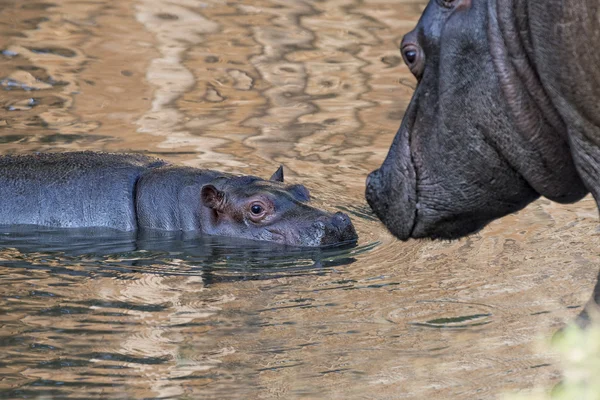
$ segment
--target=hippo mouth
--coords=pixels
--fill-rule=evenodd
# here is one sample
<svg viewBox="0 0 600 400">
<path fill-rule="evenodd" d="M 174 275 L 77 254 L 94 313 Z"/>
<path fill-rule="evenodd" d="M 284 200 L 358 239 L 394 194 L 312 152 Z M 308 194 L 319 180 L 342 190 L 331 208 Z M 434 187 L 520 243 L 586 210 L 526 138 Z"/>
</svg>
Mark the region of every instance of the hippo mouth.
<svg viewBox="0 0 600 400">
<path fill-rule="evenodd" d="M 294 246 L 307 247 L 328 247 L 356 243 L 358 239 L 356 231 L 348 215 L 339 212 L 332 215 L 322 216 L 304 229 L 293 232 L 287 232 L 285 235 L 285 244 Z"/>
<path fill-rule="evenodd" d="M 516 170 L 509 167 L 510 177 L 518 183 L 517 189 L 505 190 L 510 195 L 505 197 L 501 195 L 479 199 L 472 203 L 472 208 L 464 207 L 451 199 L 455 193 L 444 190 L 442 185 L 419 183 L 419 179 L 428 174 L 419 169 L 420 163 L 415 163 L 410 147 L 409 130 L 414 127 L 410 105 L 406 116 L 394 140 L 387 156 L 381 167 L 370 174 L 367 179 L 365 196 L 368 203 L 378 217 L 392 234 L 401 240 L 405 241 L 411 238 L 423 238 L 453 240 L 478 232 L 494 219 L 519 210 L 539 196 Z M 496 159 L 503 161 L 504 165 L 509 165 L 504 156 L 492 146 Z M 500 193 L 497 188 L 490 188 L 490 193 Z"/>
<path fill-rule="evenodd" d="M 371 173 L 367 180 L 366 199 L 377 216 L 394 236 L 401 240 L 405 241 L 411 238 L 417 239 L 422 238 L 454 240 L 477 232 L 494 219 L 494 216 L 487 217 L 475 215 L 471 213 L 457 214 L 447 218 L 436 219 L 434 224 L 428 223 L 419 219 L 420 204 L 412 199 L 416 199 L 416 191 L 409 191 L 414 186 L 409 183 L 394 185 L 393 177 L 387 176 L 385 169 L 380 169 Z"/>
<path fill-rule="evenodd" d="M 417 179 L 417 174 L 413 164 L 410 151 L 409 134 L 406 121 L 403 121 L 384 162 L 380 168 L 372 172 L 367 179 L 365 196 L 368 203 L 377 216 L 389 230 L 393 234 L 401 240 L 407 240 L 412 236 L 416 225 L 418 208 L 416 183 Z M 411 115 L 407 112 L 405 119 Z"/>
<path fill-rule="evenodd" d="M 269 238 L 261 239 L 264 240 L 282 244 L 286 244 L 287 243 L 287 239 L 284 233 L 276 229 L 267 229 L 268 233 L 269 232 L 270 236 Z"/>
<path fill-rule="evenodd" d="M 267 229 L 271 236 L 267 240 L 285 245 L 303 247 L 327 247 L 352 244 L 356 243 L 358 239 L 357 233 L 348 215 L 339 212 L 319 219 L 306 228 L 295 231 L 284 231 L 277 229 Z"/>
<path fill-rule="evenodd" d="M 378 218 L 388 229 L 391 233 L 399 239 L 405 241 L 412 237 L 416 222 L 417 206 L 411 208 L 408 201 L 409 197 L 400 185 L 393 185 L 391 180 L 385 178 L 385 171 L 378 169 L 370 174 L 367 179 L 366 198 L 368 203 Z M 395 200 L 395 198 L 405 199 L 405 202 Z"/>
<path fill-rule="evenodd" d="M 381 167 L 370 174 L 367 179 L 365 196 L 368 203 L 377 216 L 392 234 L 401 240 L 405 241 L 411 238 L 456 239 L 481 230 L 488 223 L 495 218 L 469 213 L 457 214 L 447 218 L 435 218 L 435 223 L 426 220 L 428 215 L 436 211 L 422 209 L 423 205 L 419 203 L 419 195 L 417 186 L 419 171 L 415 166 L 410 150 L 408 126 L 412 126 L 411 112 L 406 114 L 405 121 L 401 126 L 393 142 L 387 157 Z"/>
</svg>

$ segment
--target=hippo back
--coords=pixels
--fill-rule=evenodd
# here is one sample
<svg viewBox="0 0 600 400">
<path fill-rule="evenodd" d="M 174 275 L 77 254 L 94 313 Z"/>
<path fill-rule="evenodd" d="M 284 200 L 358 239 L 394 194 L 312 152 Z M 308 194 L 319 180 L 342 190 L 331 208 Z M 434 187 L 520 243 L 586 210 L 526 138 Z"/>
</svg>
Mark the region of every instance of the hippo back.
<svg viewBox="0 0 600 400">
<path fill-rule="evenodd" d="M 83 152 L 70 153 L 53 153 L 18 156 L 0 156 L 0 225 L 25 224 L 58 227 L 104 227 L 127 231 L 136 229 L 135 202 L 135 185 L 142 173 L 150 169 L 164 165 L 164 161 L 142 155 Z"/>
</svg>

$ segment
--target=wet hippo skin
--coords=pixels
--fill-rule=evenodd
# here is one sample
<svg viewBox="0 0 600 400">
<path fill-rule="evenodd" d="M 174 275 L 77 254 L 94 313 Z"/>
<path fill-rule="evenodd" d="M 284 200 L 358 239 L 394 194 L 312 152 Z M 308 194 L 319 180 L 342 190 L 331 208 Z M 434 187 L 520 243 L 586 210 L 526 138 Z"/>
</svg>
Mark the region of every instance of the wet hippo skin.
<svg viewBox="0 0 600 400">
<path fill-rule="evenodd" d="M 67 228 L 103 227 L 124 231 L 147 230 L 182 231 L 197 231 L 207 234 L 268 241 L 297 246 L 319 246 L 356 241 L 357 235 L 349 217 L 341 212 L 331 214 L 307 205 L 311 199 L 308 191 L 303 185 L 286 185 L 283 181 L 283 171 L 281 166 L 268 181 L 252 176 L 236 176 L 216 171 L 171 165 L 162 160 L 135 154 L 115 154 L 88 152 L 70 152 L 0 157 L 0 225 L 32 225 Z"/>
<path fill-rule="evenodd" d="M 380 168 L 370 174 L 367 181 L 366 198 L 373 210 L 393 234 L 404 241 L 410 238 L 458 238 L 477 231 L 494 219 L 519 210 L 540 196 L 562 203 L 576 202 L 590 191 L 597 203 L 600 199 L 600 53 L 597 49 L 600 38 L 600 4 L 595 0 L 431 0 L 415 29 L 404 37 L 401 47 L 404 60 L 418 80 L 418 84 L 387 156 Z"/>
</svg>

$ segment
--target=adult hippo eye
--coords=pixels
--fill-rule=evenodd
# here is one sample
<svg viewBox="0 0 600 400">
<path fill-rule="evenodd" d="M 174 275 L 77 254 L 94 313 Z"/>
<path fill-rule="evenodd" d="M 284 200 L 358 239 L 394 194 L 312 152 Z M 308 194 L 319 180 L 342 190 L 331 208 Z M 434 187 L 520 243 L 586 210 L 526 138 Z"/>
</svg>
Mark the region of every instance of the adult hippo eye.
<svg viewBox="0 0 600 400">
<path fill-rule="evenodd" d="M 261 214 L 263 212 L 263 208 L 262 206 L 258 204 L 255 204 L 251 206 L 251 210 L 252 214 L 257 215 Z"/>
<path fill-rule="evenodd" d="M 417 51 L 414 49 L 408 49 L 404 51 L 404 56 L 406 60 L 407 64 L 412 64 L 416 61 L 417 55 Z"/>
<path fill-rule="evenodd" d="M 418 79 L 420 78 L 423 72 L 424 66 L 424 57 L 423 53 L 419 47 L 416 44 L 408 42 L 410 43 L 403 43 L 401 48 L 401 52 L 404 60 L 406 64 L 415 77 Z"/>
</svg>

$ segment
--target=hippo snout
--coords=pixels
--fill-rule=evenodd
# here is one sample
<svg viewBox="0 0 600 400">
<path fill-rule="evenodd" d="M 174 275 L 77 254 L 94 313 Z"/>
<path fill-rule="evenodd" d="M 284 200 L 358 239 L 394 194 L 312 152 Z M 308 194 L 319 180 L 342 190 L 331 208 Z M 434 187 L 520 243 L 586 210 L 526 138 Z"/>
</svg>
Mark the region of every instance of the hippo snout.
<svg viewBox="0 0 600 400">
<path fill-rule="evenodd" d="M 379 178 L 380 180 L 380 170 L 378 169 L 368 174 L 366 181 L 366 187 L 365 196 L 372 209 L 374 205 L 377 201 L 378 188 L 380 185 Z"/>
<path fill-rule="evenodd" d="M 348 226 L 352 226 L 351 220 L 350 219 L 348 215 L 341 212 L 336 212 L 333 217 L 332 219 L 332 223 L 337 229 L 342 230 L 347 229 Z"/>
<path fill-rule="evenodd" d="M 406 160 L 393 157 L 389 157 L 381 168 L 370 173 L 367 177 L 365 195 L 368 204 L 377 216 L 396 237 L 402 240 L 407 240 L 411 235 L 416 219 L 416 191 L 414 175 L 414 170 L 411 165 L 406 164 Z"/>
<path fill-rule="evenodd" d="M 336 212 L 335 214 L 322 217 L 312 225 L 312 226 L 321 232 L 321 236 L 320 245 L 329 245 L 344 242 L 357 241 L 358 236 L 350 218 L 347 214 L 340 212 Z"/>
<path fill-rule="evenodd" d="M 382 193 L 385 193 L 385 188 L 383 188 L 382 179 L 382 174 L 380 169 L 378 169 L 367 175 L 365 195 L 367 201 L 371 208 L 380 219 L 384 217 L 387 214 L 389 206 Z"/>
</svg>

